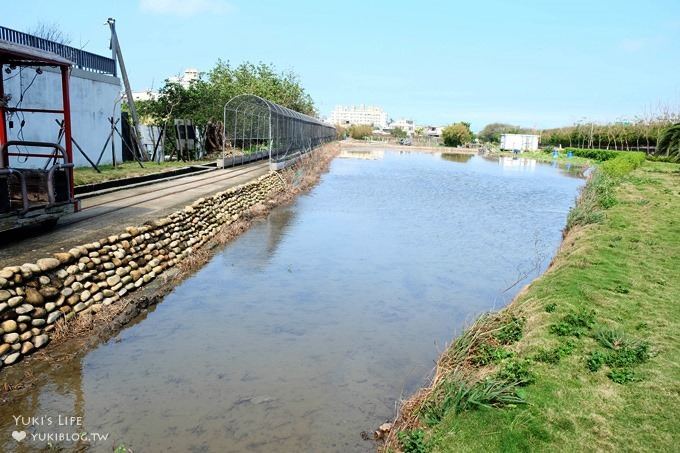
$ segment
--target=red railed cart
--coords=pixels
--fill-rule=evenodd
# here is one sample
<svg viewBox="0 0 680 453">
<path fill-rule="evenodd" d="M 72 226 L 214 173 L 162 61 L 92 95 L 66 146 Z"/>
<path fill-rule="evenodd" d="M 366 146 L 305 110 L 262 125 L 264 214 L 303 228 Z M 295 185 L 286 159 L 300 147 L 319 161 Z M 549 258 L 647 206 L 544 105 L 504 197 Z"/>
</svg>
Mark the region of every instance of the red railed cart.
<svg viewBox="0 0 680 453">
<path fill-rule="evenodd" d="M 61 216 L 78 210 L 78 202 L 74 197 L 73 164 L 69 91 L 69 74 L 72 62 L 56 54 L 35 48 L 0 40 L 0 67 L 3 71 L 0 80 L 0 232 L 32 225 L 53 226 Z M 60 71 L 61 91 L 61 105 L 56 105 L 51 108 L 24 108 L 20 99 L 13 99 L 5 90 L 3 79 L 8 79 L 16 71 L 34 71 L 41 76 L 44 67 L 56 68 Z M 8 139 L 10 124 L 27 115 L 44 115 L 50 115 L 63 125 L 63 146 L 58 143 Z"/>
</svg>

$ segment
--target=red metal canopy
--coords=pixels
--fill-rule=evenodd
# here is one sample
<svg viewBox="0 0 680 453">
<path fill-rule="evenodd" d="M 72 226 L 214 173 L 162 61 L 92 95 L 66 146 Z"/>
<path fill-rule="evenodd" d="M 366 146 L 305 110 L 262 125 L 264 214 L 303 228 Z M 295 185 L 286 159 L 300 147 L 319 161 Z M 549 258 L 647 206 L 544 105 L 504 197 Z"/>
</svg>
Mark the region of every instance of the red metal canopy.
<svg viewBox="0 0 680 453">
<path fill-rule="evenodd" d="M 0 40 L 0 63 L 5 64 L 39 65 L 72 66 L 73 62 L 54 53 L 31 47 L 2 40 Z"/>
</svg>

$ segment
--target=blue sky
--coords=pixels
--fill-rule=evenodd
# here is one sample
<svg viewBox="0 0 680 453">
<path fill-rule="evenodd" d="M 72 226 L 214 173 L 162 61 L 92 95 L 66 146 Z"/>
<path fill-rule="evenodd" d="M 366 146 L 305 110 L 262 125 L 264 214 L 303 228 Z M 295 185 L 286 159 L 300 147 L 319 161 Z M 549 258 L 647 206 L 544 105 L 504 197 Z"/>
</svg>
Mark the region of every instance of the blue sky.
<svg viewBox="0 0 680 453">
<path fill-rule="evenodd" d="M 279 70 L 296 72 L 323 117 L 330 114 L 335 105 L 376 105 L 386 110 L 391 118 L 413 118 L 419 124 L 441 125 L 468 120 L 475 131 L 494 121 L 540 128 L 566 126 L 582 120 L 604 122 L 656 114 L 666 110 L 680 112 L 680 0 L 500 1 L 387 1 L 173 0 L 119 0 L 115 2 L 30 0 L 23 2 L 3 1 L 0 25 L 26 32 L 40 23 L 55 24 L 70 37 L 72 46 L 108 56 L 109 30 L 104 24 L 108 17 L 114 18 L 133 90 L 157 89 L 167 77 L 180 74 L 188 66 L 208 72 L 220 58 L 236 66 L 244 61 L 271 63 Z"/>
</svg>

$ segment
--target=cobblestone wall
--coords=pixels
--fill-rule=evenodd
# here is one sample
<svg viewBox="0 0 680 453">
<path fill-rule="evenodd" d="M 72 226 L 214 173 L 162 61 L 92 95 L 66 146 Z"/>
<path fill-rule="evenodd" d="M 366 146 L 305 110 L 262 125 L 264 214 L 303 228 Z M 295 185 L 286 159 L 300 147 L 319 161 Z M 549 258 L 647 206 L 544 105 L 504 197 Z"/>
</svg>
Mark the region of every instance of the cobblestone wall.
<svg viewBox="0 0 680 453">
<path fill-rule="evenodd" d="M 123 233 L 78 246 L 31 263 L 3 268 L 0 273 L 0 368 L 16 363 L 23 357 L 48 344 L 56 323 L 60 318 L 70 319 L 88 311 L 97 312 L 153 280 L 169 268 L 174 266 L 210 239 L 224 226 L 236 220 L 245 210 L 265 200 L 268 195 L 284 188 L 283 180 L 275 173 L 269 173 L 252 182 L 221 192 L 209 198 L 202 198 L 164 218 L 136 227 L 128 227 Z"/>
</svg>

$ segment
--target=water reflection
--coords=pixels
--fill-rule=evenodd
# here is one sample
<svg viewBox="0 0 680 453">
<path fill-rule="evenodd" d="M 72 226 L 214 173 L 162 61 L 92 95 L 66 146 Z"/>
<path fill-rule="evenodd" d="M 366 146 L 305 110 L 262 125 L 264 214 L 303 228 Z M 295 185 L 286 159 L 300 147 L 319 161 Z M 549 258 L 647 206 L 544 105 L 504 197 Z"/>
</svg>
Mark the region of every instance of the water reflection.
<svg viewBox="0 0 680 453">
<path fill-rule="evenodd" d="M 510 171 L 516 171 L 531 172 L 535 171 L 537 163 L 535 159 L 512 157 L 501 156 L 498 161 L 500 166 L 505 170 Z"/>
<path fill-rule="evenodd" d="M 453 162 L 462 163 L 467 163 L 473 156 L 474 155 L 470 154 L 448 153 L 441 153 L 440 155 L 442 159 Z"/>
<path fill-rule="evenodd" d="M 314 191 L 298 199 L 294 205 L 278 209 L 231 244 L 194 277 L 180 285 L 143 321 L 121 332 L 119 342 L 109 342 L 59 370 L 53 370 L 49 385 L 39 388 L 16 408 L 30 415 L 67 413 L 82 414 L 87 431 L 104 433 L 138 451 L 372 451 L 359 434 L 394 416 L 394 401 L 421 386 L 442 346 L 480 311 L 505 305 L 525 281 L 517 277 L 535 265 L 537 255 L 544 254 L 546 263 L 558 245 L 568 210 L 582 181 L 564 177 L 549 165 L 535 165 L 531 173 L 509 172 L 496 163 L 472 155 L 464 165 L 452 165 L 434 154 L 386 151 L 381 160 L 337 159 Z M 14 448 L 12 420 L 2 416 L 0 447 Z M 88 448 L 92 451 L 111 451 L 112 442 Z"/>
<path fill-rule="evenodd" d="M 338 156 L 340 158 L 363 159 L 366 160 L 380 160 L 384 158 L 385 151 L 382 149 L 343 149 Z"/>
</svg>

